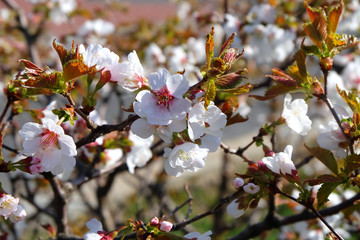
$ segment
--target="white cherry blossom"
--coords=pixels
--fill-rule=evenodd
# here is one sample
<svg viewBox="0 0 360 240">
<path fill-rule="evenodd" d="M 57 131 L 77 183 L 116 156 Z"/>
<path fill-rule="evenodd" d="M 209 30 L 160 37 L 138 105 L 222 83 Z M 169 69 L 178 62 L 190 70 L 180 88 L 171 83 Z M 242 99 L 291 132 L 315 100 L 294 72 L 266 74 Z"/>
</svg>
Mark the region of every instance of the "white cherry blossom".
<svg viewBox="0 0 360 240">
<path fill-rule="evenodd" d="M 208 149 L 201 148 L 196 144 L 187 142 L 180 145 L 176 145 L 173 149 L 169 148 L 164 148 L 164 157 L 167 158 L 164 163 L 164 167 L 166 172 L 170 175 L 178 177 L 182 175 L 182 173 L 186 170 L 193 172 L 197 171 L 205 166 L 205 161 L 208 153 Z"/>
<path fill-rule="evenodd" d="M 185 77 L 179 74 L 172 75 L 165 69 L 161 69 L 159 72 L 150 74 L 148 79 L 151 90 L 144 90 L 139 92 L 136 97 L 136 100 L 133 105 L 135 113 L 141 117 L 146 119 L 149 124 L 154 125 L 168 125 L 171 121 L 184 119 L 189 111 L 191 106 L 191 102 L 183 97 L 189 88 L 188 82 Z"/>
<path fill-rule="evenodd" d="M 82 44 L 80 44 L 78 50 L 83 56 L 83 60 L 85 64 L 89 67 L 95 66 L 97 70 L 102 70 L 102 72 L 106 71 L 110 71 L 111 75 L 110 81 L 117 81 L 117 77 L 120 71 L 119 65 L 119 61 L 120 59 L 118 55 L 111 51 L 107 48 L 103 47 L 99 44 L 90 44 L 85 50 L 85 46 Z"/>
<path fill-rule="evenodd" d="M 97 220 L 97 219 L 94 218 L 92 219 L 86 223 L 86 225 L 90 231 L 85 234 L 84 236 L 84 240 L 101 240 L 104 235 L 103 226 L 102 228 L 102 223 Z"/>
<path fill-rule="evenodd" d="M 130 173 L 134 175 L 134 171 L 135 167 L 143 167 L 150 160 L 152 156 L 152 151 L 151 153 L 150 147 L 153 141 L 154 137 L 150 136 L 149 138 L 145 139 L 142 138 L 137 136 L 130 131 L 129 138 L 129 140 L 131 140 L 133 144 L 131 147 L 131 150 L 128 154 L 127 152 L 126 161 Z"/>
<path fill-rule="evenodd" d="M 238 177 L 234 179 L 233 184 L 233 185 L 235 188 L 239 188 L 243 186 L 244 184 L 245 183 L 243 178 Z"/>
<path fill-rule="evenodd" d="M 239 209 L 239 203 L 237 203 L 237 199 L 236 199 L 231 202 L 231 203 L 227 205 L 226 210 L 229 215 L 233 218 L 238 218 L 244 214 L 245 212 L 245 210 L 243 209 Z"/>
<path fill-rule="evenodd" d="M 120 86 L 129 91 L 134 91 L 145 86 L 149 85 L 144 75 L 144 70 L 141 64 L 137 54 L 135 50 L 133 52 L 129 53 L 128 57 L 128 61 L 122 62 L 118 64 L 117 70 L 119 71 L 118 75 L 114 77 L 114 78 Z"/>
<path fill-rule="evenodd" d="M 291 102 L 292 98 L 290 94 L 286 94 L 284 101 L 284 108 L 282 113 L 282 117 L 286 119 L 286 124 L 287 122 L 288 127 L 297 133 L 304 136 L 305 135 L 311 130 L 311 126 L 312 122 L 308 116 L 305 114 L 307 114 L 308 106 L 304 100 L 302 99 L 297 99 Z"/>
<path fill-rule="evenodd" d="M 41 164 L 44 171 L 50 171 L 54 174 L 59 174 L 65 171 L 72 171 L 75 165 L 75 157 L 77 154 L 76 146 L 72 137 L 65 134 L 63 128 L 59 126 L 56 122 L 51 119 L 43 118 L 42 120 L 42 124 L 32 123 L 25 123 L 19 132 L 20 136 L 24 139 L 23 146 L 24 148 L 23 153 L 28 154 L 41 159 Z"/>
<path fill-rule="evenodd" d="M 0 215 L 4 216 L 5 219 L 7 219 L 11 214 L 17 210 L 19 201 L 19 198 L 15 198 L 9 194 L 1 194 L 0 203 Z"/>
<path fill-rule="evenodd" d="M 16 210 L 10 214 L 9 218 L 11 222 L 16 223 L 21 221 L 25 219 L 26 215 L 27 215 L 25 209 L 20 205 L 18 205 Z"/>
<path fill-rule="evenodd" d="M 191 140 L 201 139 L 201 147 L 209 149 L 210 152 L 215 152 L 220 145 L 220 141 L 223 134 L 223 129 L 226 124 L 226 116 L 212 101 L 206 110 L 204 106 L 204 102 L 200 102 L 195 104 L 192 108 L 189 113 L 188 122 L 188 133 Z"/>
<path fill-rule="evenodd" d="M 185 239 L 194 240 L 211 240 L 210 234 L 211 236 L 212 232 L 210 231 L 208 231 L 203 234 L 202 234 L 198 232 L 192 232 L 185 235 L 184 236 Z"/>
<path fill-rule="evenodd" d="M 294 175 L 294 171 L 298 172 L 297 171 L 295 166 L 291 159 L 292 152 L 293 150 L 293 146 L 289 145 L 287 145 L 284 150 L 284 152 L 277 153 L 270 157 L 266 157 L 262 158 L 262 160 L 271 171 L 278 174 L 281 174 L 286 175 L 284 174 Z"/>
<path fill-rule="evenodd" d="M 80 36 L 84 36 L 88 34 L 93 32 L 97 35 L 103 37 L 105 37 L 115 32 L 115 27 L 113 23 L 99 18 L 99 19 L 85 21 L 78 31 L 78 33 Z"/>
</svg>

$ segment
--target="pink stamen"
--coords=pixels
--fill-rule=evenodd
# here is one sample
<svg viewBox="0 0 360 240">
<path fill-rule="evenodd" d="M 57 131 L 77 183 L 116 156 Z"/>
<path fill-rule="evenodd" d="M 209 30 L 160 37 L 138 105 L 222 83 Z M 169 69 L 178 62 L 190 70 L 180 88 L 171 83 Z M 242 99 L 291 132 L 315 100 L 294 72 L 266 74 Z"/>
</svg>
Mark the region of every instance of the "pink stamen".
<svg viewBox="0 0 360 240">
<path fill-rule="evenodd" d="M 53 132 L 48 129 L 45 129 L 42 134 L 41 143 L 44 148 L 47 147 L 52 147 L 58 144 L 58 140 L 59 136 L 57 133 Z"/>
<path fill-rule="evenodd" d="M 160 91 L 155 92 L 155 94 L 158 100 L 157 103 L 157 105 L 161 105 L 167 108 L 168 108 L 171 103 L 171 102 L 175 97 L 171 95 L 166 87 L 163 88 L 159 90 Z"/>
</svg>

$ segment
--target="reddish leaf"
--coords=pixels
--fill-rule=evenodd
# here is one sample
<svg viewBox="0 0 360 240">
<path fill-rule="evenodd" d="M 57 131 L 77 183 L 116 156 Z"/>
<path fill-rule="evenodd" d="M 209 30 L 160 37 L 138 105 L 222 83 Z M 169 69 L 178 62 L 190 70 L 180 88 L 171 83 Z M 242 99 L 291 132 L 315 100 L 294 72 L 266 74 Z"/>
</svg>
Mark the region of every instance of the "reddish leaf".
<svg viewBox="0 0 360 240">
<path fill-rule="evenodd" d="M 66 58 L 69 52 L 65 49 L 63 45 L 58 44 L 54 41 L 57 39 L 54 39 L 53 42 L 53 48 L 55 49 L 59 56 L 60 60 L 63 66 L 66 62 Z"/>
<path fill-rule="evenodd" d="M 328 15 L 328 33 L 335 33 L 337 29 L 338 23 L 342 13 L 344 5 L 343 0 L 340 0 L 339 4 L 331 9 Z"/>
<path fill-rule="evenodd" d="M 222 46 L 220 51 L 219 56 L 223 56 L 222 55 L 224 51 L 225 50 L 229 48 L 234 41 L 234 39 L 236 35 L 236 33 L 233 33 L 225 42 Z"/>
<path fill-rule="evenodd" d="M 250 118 L 246 117 L 245 118 L 238 113 L 233 116 L 229 118 L 228 118 L 226 126 L 227 126 L 238 123 L 247 121 Z"/>
<path fill-rule="evenodd" d="M 213 56 L 214 41 L 213 36 L 215 32 L 214 31 L 214 27 L 212 27 L 212 29 L 210 33 L 206 36 L 206 43 L 205 47 L 206 53 L 207 65 L 208 69 L 210 66 L 211 60 Z"/>
<path fill-rule="evenodd" d="M 310 152 L 318 159 L 330 170 L 337 175 L 339 174 L 338 166 L 335 158 L 332 152 L 326 149 L 320 148 L 322 147 L 309 148 L 309 147 L 305 145 L 305 146 L 308 150 Z"/>
<path fill-rule="evenodd" d="M 316 179 L 312 179 L 304 181 L 304 183 L 308 183 L 311 186 L 318 185 L 324 183 L 329 183 L 342 182 L 343 180 L 342 178 L 328 174 L 318 176 Z"/>
<path fill-rule="evenodd" d="M 64 81 L 67 82 L 86 74 L 89 72 L 89 69 L 82 61 L 78 60 L 71 60 L 64 65 L 63 69 L 63 73 Z"/>
</svg>

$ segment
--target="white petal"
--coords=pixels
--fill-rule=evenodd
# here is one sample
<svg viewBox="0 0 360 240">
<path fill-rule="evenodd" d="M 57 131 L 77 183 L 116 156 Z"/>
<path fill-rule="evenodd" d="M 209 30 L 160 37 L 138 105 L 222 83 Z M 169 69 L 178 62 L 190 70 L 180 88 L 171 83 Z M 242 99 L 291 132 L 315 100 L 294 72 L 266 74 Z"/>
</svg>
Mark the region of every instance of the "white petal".
<svg viewBox="0 0 360 240">
<path fill-rule="evenodd" d="M 77 154 L 76 146 L 74 141 L 72 137 L 68 135 L 63 135 L 59 137 L 59 141 L 61 150 L 65 156 L 76 156 Z"/>
<path fill-rule="evenodd" d="M 273 172 L 279 174 L 280 174 L 280 169 L 279 164 L 276 158 L 274 157 L 264 157 L 263 159 L 262 157 L 262 162 L 264 162 L 269 169 Z"/>
<path fill-rule="evenodd" d="M 228 205 L 226 209 L 228 214 L 232 217 L 234 218 L 238 218 L 244 214 L 246 212 L 242 209 L 238 209 L 239 204 L 236 201 L 236 199 L 234 200 Z"/>
<path fill-rule="evenodd" d="M 293 148 L 293 146 L 291 145 L 287 145 L 284 150 L 284 151 L 289 157 L 291 159 Z"/>
<path fill-rule="evenodd" d="M 172 75 L 171 78 L 168 78 L 166 84 L 167 87 L 169 91 L 174 97 L 178 98 L 182 98 L 184 94 L 188 91 L 189 87 L 189 83 L 184 76 L 179 74 L 174 74 L 176 75 Z"/>
<path fill-rule="evenodd" d="M 154 90 L 158 90 L 166 86 L 166 82 L 171 76 L 169 72 L 165 69 L 163 68 L 159 70 L 159 72 L 154 73 L 150 73 L 148 77 L 148 81 L 151 89 Z"/>
<path fill-rule="evenodd" d="M 26 140 L 29 139 L 33 138 L 36 136 L 37 136 L 42 133 L 42 125 L 35 123 L 29 122 L 31 123 L 26 123 L 24 124 L 19 132 L 19 135 Z"/>
<path fill-rule="evenodd" d="M 154 134 L 155 130 L 155 125 L 151 125 L 144 119 L 141 118 L 134 121 L 131 126 L 131 131 L 138 136 L 145 139 L 148 138 Z"/>
<path fill-rule="evenodd" d="M 94 218 L 92 219 L 86 223 L 86 225 L 88 228 L 90 230 L 94 232 L 103 231 L 102 223 L 96 219 Z"/>
</svg>

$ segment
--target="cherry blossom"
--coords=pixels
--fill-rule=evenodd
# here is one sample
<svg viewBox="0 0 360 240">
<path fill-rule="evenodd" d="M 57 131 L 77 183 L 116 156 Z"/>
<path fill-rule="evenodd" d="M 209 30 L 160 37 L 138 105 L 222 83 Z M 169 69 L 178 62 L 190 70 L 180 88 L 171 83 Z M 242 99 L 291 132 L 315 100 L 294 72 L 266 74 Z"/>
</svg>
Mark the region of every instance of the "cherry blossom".
<svg viewBox="0 0 360 240">
<path fill-rule="evenodd" d="M 133 105 L 135 113 L 141 117 L 146 119 L 149 124 L 154 125 L 167 125 L 173 120 L 180 120 L 185 118 L 190 109 L 191 102 L 183 97 L 189 88 L 188 82 L 185 77 L 179 74 L 172 75 L 165 69 L 161 69 L 159 72 L 150 74 L 148 79 L 151 90 L 144 90 L 139 92 L 136 97 L 136 100 Z"/>
<path fill-rule="evenodd" d="M 286 124 L 287 122 L 288 127 L 297 133 L 304 136 L 305 135 L 311 130 L 311 126 L 312 122 L 306 114 L 307 114 L 308 106 L 304 100 L 302 99 L 297 99 L 291 102 L 292 98 L 290 94 L 286 94 L 284 101 L 284 108 L 282 113 L 282 117 L 286 119 Z"/>
<path fill-rule="evenodd" d="M 159 229 L 160 230 L 164 232 L 168 232 L 172 229 L 173 225 L 171 222 L 165 221 L 160 221 L 159 226 L 160 224 Z"/>
<path fill-rule="evenodd" d="M 210 231 L 208 231 L 203 234 L 202 234 L 198 232 L 192 232 L 185 235 L 184 236 L 185 239 L 192 240 L 211 240 L 210 234 L 211 236 L 212 232 Z"/>
<path fill-rule="evenodd" d="M 88 34 L 93 32 L 97 35 L 103 37 L 105 37 L 115 32 L 115 27 L 113 23 L 102 19 L 96 19 L 94 20 L 89 20 L 85 21 L 78 31 L 78 33 L 80 36 L 84 36 Z"/>
<path fill-rule="evenodd" d="M 144 70 L 141 64 L 137 54 L 136 51 L 134 51 L 128 54 L 128 61 L 123 62 L 119 64 L 117 68 L 119 72 L 115 79 L 120 86 L 129 91 L 134 91 L 140 88 L 146 87 L 149 85 L 144 75 Z"/>
<path fill-rule="evenodd" d="M 176 145 L 173 149 L 169 148 L 164 149 L 165 152 L 163 157 L 167 158 L 164 163 L 164 167 L 166 172 L 170 175 L 178 177 L 186 170 L 193 172 L 197 171 L 205 166 L 205 161 L 208 153 L 208 149 L 201 148 L 196 144 L 187 142 L 180 145 Z"/>
<path fill-rule="evenodd" d="M 284 174 L 282 175 L 288 174 L 292 176 L 297 174 L 297 171 L 295 166 L 291 159 L 292 152 L 293 150 L 293 146 L 289 145 L 288 144 L 285 148 L 284 152 L 276 153 L 275 155 L 267 157 L 262 158 L 262 160 L 271 171 L 278 174 Z"/>
<path fill-rule="evenodd" d="M 102 47 L 100 44 L 91 44 L 85 49 L 84 45 L 80 44 L 78 50 L 83 56 L 83 60 L 85 64 L 89 67 L 91 67 L 95 66 L 97 70 L 102 70 L 102 72 L 107 71 L 109 71 L 111 75 L 110 81 L 118 81 L 117 77 L 120 71 L 119 66 L 119 56 L 107 48 Z"/>
<path fill-rule="evenodd" d="M 19 198 L 15 198 L 9 194 L 4 194 L 4 193 L 0 195 L 1 196 L 0 201 L 0 215 L 4 216 L 5 219 L 7 219 L 11 214 L 17 210 L 19 201 Z"/>
<path fill-rule="evenodd" d="M 84 236 L 84 240 L 101 240 L 105 234 L 104 229 L 103 231 L 102 223 L 97 220 L 97 219 L 94 218 L 92 219 L 86 223 L 86 225 L 90 231 L 85 234 Z"/>
<path fill-rule="evenodd" d="M 200 102 L 195 104 L 192 108 L 189 113 L 188 122 L 188 133 L 191 140 L 201 139 L 201 147 L 209 149 L 209 152 L 215 152 L 220 145 L 220 141 L 223 134 L 222 130 L 226 124 L 226 116 L 217 106 L 216 107 L 212 101 L 206 110 L 204 106 L 204 102 Z"/>
<path fill-rule="evenodd" d="M 235 178 L 233 182 L 233 185 L 235 188 L 239 188 L 243 186 L 244 184 L 244 179 L 239 177 Z"/>
<path fill-rule="evenodd" d="M 32 123 L 25 123 L 19 132 L 19 135 L 24 139 L 23 146 L 24 148 L 23 153 L 29 154 L 37 158 L 41 159 L 41 164 L 44 171 L 50 171 L 54 174 L 59 174 L 65 171 L 71 171 L 75 165 L 75 157 L 77 154 L 76 147 L 73 138 L 65 134 L 63 128 L 59 126 L 56 122 L 51 119 L 43 118 L 42 120 L 42 124 Z"/>
<path fill-rule="evenodd" d="M 236 199 L 231 202 L 231 203 L 227 205 L 226 210 L 229 215 L 234 218 L 238 218 L 244 214 L 245 212 L 245 210 L 243 209 L 239 209 L 239 202 L 238 204 L 237 199 Z"/>
<path fill-rule="evenodd" d="M 247 193 L 251 194 L 255 194 L 255 193 L 259 192 L 260 188 L 259 186 L 253 183 L 247 183 L 244 187 L 243 185 L 243 190 Z"/>
<path fill-rule="evenodd" d="M 337 123 L 334 119 L 333 119 L 329 121 L 327 126 L 321 125 L 319 127 L 320 133 L 317 139 L 317 141 L 320 147 L 330 150 L 334 153 L 336 158 L 342 158 L 346 157 L 346 148 L 344 148 L 340 147 L 342 143 L 346 143 L 346 138 L 339 127 Z M 335 104 L 334 108 L 340 120 L 350 117 L 347 111 L 343 108 Z M 343 122 L 341 126 L 345 129 L 351 128 L 348 122 Z"/>
<path fill-rule="evenodd" d="M 21 221 L 25 219 L 26 215 L 27 215 L 25 209 L 20 205 L 18 205 L 16 210 L 10 214 L 9 218 L 11 222 L 16 223 Z"/>
<path fill-rule="evenodd" d="M 153 141 L 154 137 L 152 135 L 148 138 L 144 139 L 137 136 L 130 131 L 129 138 L 129 140 L 131 140 L 133 144 L 131 147 L 131 151 L 126 155 L 126 162 L 130 173 L 134 175 L 134 171 L 135 167 L 143 167 L 150 160 L 152 156 L 152 151 L 151 153 L 150 147 Z"/>
</svg>

